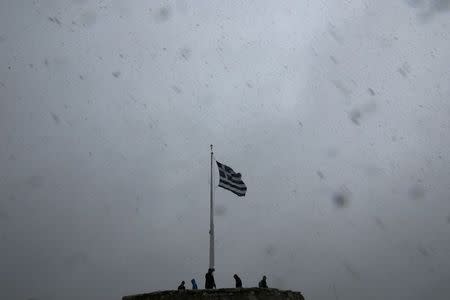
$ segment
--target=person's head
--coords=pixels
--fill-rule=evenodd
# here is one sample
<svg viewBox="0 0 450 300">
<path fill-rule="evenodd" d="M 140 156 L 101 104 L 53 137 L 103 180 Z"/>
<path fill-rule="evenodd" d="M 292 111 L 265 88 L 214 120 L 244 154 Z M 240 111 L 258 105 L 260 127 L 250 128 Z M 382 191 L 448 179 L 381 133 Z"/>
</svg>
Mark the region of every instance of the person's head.
<svg viewBox="0 0 450 300">
<path fill-rule="evenodd" d="M 264 274 L 263 279 L 264 280 L 266 280 L 266 276 Z"/>
<path fill-rule="evenodd" d="M 232 276 L 236 279 L 238 277 L 237 274 L 235 274 Z"/>
<path fill-rule="evenodd" d="M 212 273 L 216 270 L 213 268 L 209 268 L 208 271 L 208 273 Z"/>
<path fill-rule="evenodd" d="M 185 283 L 185 281 L 183 281 L 182 280 L 181 285 L 184 285 Z"/>
</svg>

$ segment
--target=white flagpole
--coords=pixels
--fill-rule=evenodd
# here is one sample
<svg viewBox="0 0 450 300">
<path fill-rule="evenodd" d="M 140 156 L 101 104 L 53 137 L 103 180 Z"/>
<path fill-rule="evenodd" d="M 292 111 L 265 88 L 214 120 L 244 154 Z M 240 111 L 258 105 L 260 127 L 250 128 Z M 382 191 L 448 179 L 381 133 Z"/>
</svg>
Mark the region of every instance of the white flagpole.
<svg viewBox="0 0 450 300">
<path fill-rule="evenodd" d="M 211 151 L 211 162 L 210 167 L 211 165 L 210 182 L 210 232 L 209 230 L 210 238 L 209 260 L 209 268 L 212 269 L 214 268 L 214 212 L 213 191 L 213 159 L 214 161 L 213 154 L 213 145 L 210 145 Z"/>
</svg>

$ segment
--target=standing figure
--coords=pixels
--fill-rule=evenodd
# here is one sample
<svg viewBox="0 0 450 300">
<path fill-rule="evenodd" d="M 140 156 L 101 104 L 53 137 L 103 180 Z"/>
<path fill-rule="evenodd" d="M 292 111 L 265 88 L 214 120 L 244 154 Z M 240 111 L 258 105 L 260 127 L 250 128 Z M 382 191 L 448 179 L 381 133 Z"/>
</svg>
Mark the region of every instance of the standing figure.
<svg viewBox="0 0 450 300">
<path fill-rule="evenodd" d="M 235 275 L 233 276 L 235 280 L 235 287 L 238 288 L 242 288 L 242 282 L 238 275 L 237 274 L 233 274 Z"/>
<path fill-rule="evenodd" d="M 195 279 L 192 279 L 191 281 L 192 285 L 192 289 L 195 290 L 199 289 L 198 288 L 198 287 L 196 283 Z"/>
<path fill-rule="evenodd" d="M 210 268 L 206 274 L 205 275 L 205 289 L 211 289 L 216 288 L 216 286 L 214 278 L 213 273 L 215 270 L 214 268 Z"/>
</svg>

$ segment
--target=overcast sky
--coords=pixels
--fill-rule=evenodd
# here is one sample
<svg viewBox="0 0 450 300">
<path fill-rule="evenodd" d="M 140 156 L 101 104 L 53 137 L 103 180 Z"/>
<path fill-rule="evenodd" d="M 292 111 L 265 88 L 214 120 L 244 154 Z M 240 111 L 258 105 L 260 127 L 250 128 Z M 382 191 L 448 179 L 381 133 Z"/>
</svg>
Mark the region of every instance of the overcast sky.
<svg viewBox="0 0 450 300">
<path fill-rule="evenodd" d="M 450 0 L 306 1 L 240 1 L 0 0 L 0 290 L 3 299 L 34 300 L 80 299 L 111 300 L 130 294 L 176 288 L 181 280 L 196 278 L 202 288 L 208 264 L 209 188 L 209 144 L 215 144 L 215 158 L 240 172 L 249 190 L 242 199 L 225 190 L 216 188 L 216 280 L 218 287 L 233 287 L 233 273 L 241 275 L 244 286 L 255 286 L 264 273 L 271 287 L 303 291 L 307 299 L 449 299 L 450 285 Z"/>
</svg>

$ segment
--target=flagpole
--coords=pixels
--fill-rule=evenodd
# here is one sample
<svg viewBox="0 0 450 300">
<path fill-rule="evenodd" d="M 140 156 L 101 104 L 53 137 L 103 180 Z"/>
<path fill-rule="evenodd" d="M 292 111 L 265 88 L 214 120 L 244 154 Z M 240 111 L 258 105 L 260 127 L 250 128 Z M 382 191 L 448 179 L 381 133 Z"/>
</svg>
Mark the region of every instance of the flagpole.
<svg viewBox="0 0 450 300">
<path fill-rule="evenodd" d="M 213 159 L 214 161 L 213 154 L 213 145 L 210 145 L 211 152 L 210 171 L 210 224 L 210 232 L 209 230 L 210 238 L 209 260 L 209 268 L 212 269 L 214 268 L 214 212 L 213 191 Z"/>
</svg>

